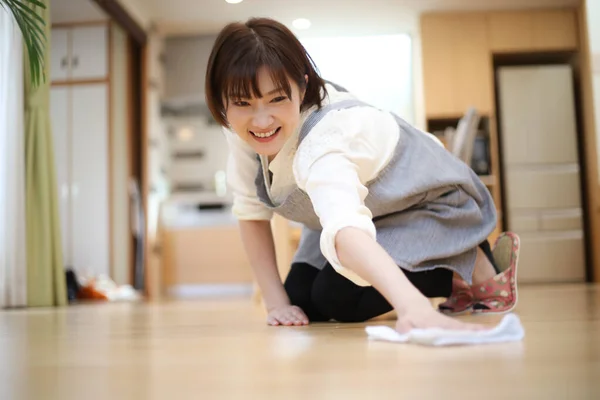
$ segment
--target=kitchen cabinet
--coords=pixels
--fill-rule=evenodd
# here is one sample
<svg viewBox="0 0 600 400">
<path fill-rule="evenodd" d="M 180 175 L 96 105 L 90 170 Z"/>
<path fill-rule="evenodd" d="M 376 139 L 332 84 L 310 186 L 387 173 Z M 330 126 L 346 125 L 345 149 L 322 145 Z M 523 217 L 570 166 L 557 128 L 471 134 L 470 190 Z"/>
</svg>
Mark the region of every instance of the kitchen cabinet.
<svg viewBox="0 0 600 400">
<path fill-rule="evenodd" d="M 480 114 L 492 114 L 492 62 L 488 44 L 486 19 L 484 14 L 458 14 L 434 14 L 422 16 L 421 24 L 424 86 L 426 114 L 428 118 L 460 117 L 471 107 L 475 107 Z"/>
<path fill-rule="evenodd" d="M 104 83 L 52 87 L 50 100 L 54 141 L 56 176 L 62 237 L 63 255 L 65 266 L 73 267 L 85 274 L 109 274 L 110 269 L 109 220 L 109 194 L 108 103 L 108 88 Z"/>
<path fill-rule="evenodd" d="M 54 82 L 77 81 L 106 79 L 108 75 L 108 27 L 105 23 L 97 25 L 53 28 L 51 34 L 50 78 Z"/>
<path fill-rule="evenodd" d="M 487 14 L 487 22 L 490 46 L 490 50 L 497 53 L 518 52 L 531 52 L 576 50 L 578 46 L 576 16 L 573 10 L 546 10 L 541 11 L 496 12 Z"/>
</svg>

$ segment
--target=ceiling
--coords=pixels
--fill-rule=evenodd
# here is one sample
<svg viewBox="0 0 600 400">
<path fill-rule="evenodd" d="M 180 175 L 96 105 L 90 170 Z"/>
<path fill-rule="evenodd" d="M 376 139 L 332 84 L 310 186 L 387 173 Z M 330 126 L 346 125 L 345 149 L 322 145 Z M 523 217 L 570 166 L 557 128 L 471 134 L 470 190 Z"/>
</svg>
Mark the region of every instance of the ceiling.
<svg viewBox="0 0 600 400">
<path fill-rule="evenodd" d="M 222 0 L 145 0 L 149 11 L 161 31 L 168 35 L 187 34 L 208 34 L 218 32 L 226 23 L 236 20 L 244 20 L 253 16 L 266 16 L 275 18 L 291 27 L 291 22 L 297 18 L 308 18 L 312 23 L 311 29 L 299 33 L 305 36 L 318 36 L 376 34 L 385 34 L 414 31 L 418 29 L 418 17 L 420 13 L 428 11 L 455 10 L 484 10 L 565 7 L 578 5 L 581 0 L 245 0 L 239 4 L 229 4 Z"/>
<path fill-rule="evenodd" d="M 308 18 L 312 23 L 311 29 L 303 31 L 294 31 L 301 36 L 322 36 L 409 33 L 418 30 L 418 17 L 422 12 L 433 11 L 493 10 L 510 9 L 570 7 L 578 5 L 581 0 L 245 0 L 239 4 L 229 4 L 222 0 L 120 0 L 132 4 L 156 23 L 159 29 L 168 36 L 198 34 L 213 34 L 219 31 L 227 22 L 244 20 L 253 16 L 267 16 L 277 19 L 290 27 L 293 20 L 297 18 Z M 74 21 L 106 19 L 104 12 L 91 0 L 51 0 L 51 17 L 53 23 Z"/>
</svg>

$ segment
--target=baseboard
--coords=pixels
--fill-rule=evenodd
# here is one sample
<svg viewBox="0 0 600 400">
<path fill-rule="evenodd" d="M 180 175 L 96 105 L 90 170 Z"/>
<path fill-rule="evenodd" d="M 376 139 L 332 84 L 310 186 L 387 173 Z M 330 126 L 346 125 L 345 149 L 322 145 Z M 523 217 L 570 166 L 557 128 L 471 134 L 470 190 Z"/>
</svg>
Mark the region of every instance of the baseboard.
<svg viewBox="0 0 600 400">
<path fill-rule="evenodd" d="M 167 289 L 167 293 L 169 297 L 182 298 L 194 298 L 227 297 L 251 297 L 254 290 L 253 284 L 249 283 L 245 283 L 241 284 L 199 284 L 177 285 L 172 286 Z"/>
</svg>

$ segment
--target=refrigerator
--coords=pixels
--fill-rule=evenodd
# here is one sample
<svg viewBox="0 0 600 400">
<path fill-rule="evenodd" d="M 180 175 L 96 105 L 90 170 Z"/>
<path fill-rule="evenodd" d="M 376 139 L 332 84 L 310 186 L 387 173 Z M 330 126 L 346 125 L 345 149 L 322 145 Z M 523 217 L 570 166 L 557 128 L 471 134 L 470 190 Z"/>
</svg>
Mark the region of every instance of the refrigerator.
<svg viewBox="0 0 600 400">
<path fill-rule="evenodd" d="M 519 281 L 523 283 L 580 282 L 585 280 L 585 248 L 579 156 L 572 69 L 569 65 L 501 66 L 497 71 L 501 152 L 504 176 L 505 223 L 508 229 L 517 233 L 521 238 L 521 247 L 519 267 Z"/>
</svg>

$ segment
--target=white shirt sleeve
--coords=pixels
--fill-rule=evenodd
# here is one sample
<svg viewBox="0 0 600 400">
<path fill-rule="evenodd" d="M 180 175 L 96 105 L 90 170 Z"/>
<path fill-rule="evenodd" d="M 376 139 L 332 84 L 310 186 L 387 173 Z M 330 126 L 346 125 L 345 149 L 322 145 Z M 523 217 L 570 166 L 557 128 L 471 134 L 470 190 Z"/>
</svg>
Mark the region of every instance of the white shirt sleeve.
<svg viewBox="0 0 600 400">
<path fill-rule="evenodd" d="M 233 203 L 232 212 L 239 220 L 270 220 L 273 215 L 273 211 L 265 206 L 257 196 L 255 181 L 256 175 L 260 167 L 260 163 L 256 157 L 256 154 L 249 145 L 242 140 L 234 133 L 225 129 L 225 134 L 229 148 L 229 153 L 227 165 L 227 177 L 228 185 L 232 192 L 233 198 Z"/>
<path fill-rule="evenodd" d="M 368 193 L 366 186 L 389 162 L 394 154 L 400 134 L 399 126 L 390 114 L 372 108 L 353 108 L 331 112 L 323 118 L 300 144 L 294 162 L 294 173 L 299 187 L 307 192 L 323 227 L 320 245 L 322 253 L 335 269 L 348 275 L 339 261 L 335 247 L 335 236 L 342 228 L 352 226 L 363 230 L 375 240 L 376 234 L 371 211 L 364 205 L 364 200 Z"/>
</svg>

